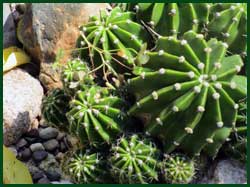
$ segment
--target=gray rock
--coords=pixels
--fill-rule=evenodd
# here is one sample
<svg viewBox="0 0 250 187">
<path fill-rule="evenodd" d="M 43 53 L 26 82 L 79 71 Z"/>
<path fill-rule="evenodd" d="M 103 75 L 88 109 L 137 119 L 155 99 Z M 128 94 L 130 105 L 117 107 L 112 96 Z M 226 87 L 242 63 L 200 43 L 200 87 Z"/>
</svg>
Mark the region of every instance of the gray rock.
<svg viewBox="0 0 250 187">
<path fill-rule="evenodd" d="M 46 177 L 42 177 L 44 178 L 39 179 L 37 183 L 40 184 L 50 184 L 50 180 Z"/>
<path fill-rule="evenodd" d="M 53 170 L 57 170 L 55 171 L 59 170 L 59 164 L 56 160 L 54 156 L 52 154 L 48 154 L 47 158 L 42 161 L 39 165 L 39 168 L 43 170 L 44 171 L 48 171 L 49 169 Z"/>
<path fill-rule="evenodd" d="M 45 172 L 45 173 L 47 177 L 50 181 L 59 181 L 61 178 L 61 174 L 56 171 L 52 170 L 49 170 Z"/>
<path fill-rule="evenodd" d="M 4 122 L 3 129 L 3 137 L 5 145 L 10 145 L 16 143 L 19 138 L 30 128 L 30 124 L 41 114 L 41 105 L 43 94 L 43 89 L 38 80 L 30 76 L 29 74 L 18 68 L 8 72 L 4 74 L 3 79 L 3 124 Z"/>
<path fill-rule="evenodd" d="M 34 160 L 34 161 L 39 162 L 45 159 L 48 155 L 49 154 L 45 151 L 37 151 L 33 152 L 32 156 Z"/>
<path fill-rule="evenodd" d="M 25 161 L 29 160 L 32 154 L 31 150 L 28 148 L 26 148 L 19 153 L 20 160 Z"/>
<path fill-rule="evenodd" d="M 56 128 L 48 127 L 49 128 L 41 129 L 39 132 L 40 139 L 41 138 L 47 140 L 49 139 L 56 138 L 58 134 L 58 130 Z"/>
<path fill-rule="evenodd" d="M 63 136 L 64 138 L 66 134 L 63 132 L 59 132 L 57 137 L 55 138 L 59 141 L 61 141 L 63 138 Z"/>
<path fill-rule="evenodd" d="M 17 149 L 19 149 L 27 145 L 29 143 L 23 138 L 19 140 L 16 145 Z"/>
<path fill-rule="evenodd" d="M 208 172 L 212 174 L 209 176 L 205 176 L 200 183 L 205 184 L 245 184 L 247 181 L 246 170 L 246 166 L 243 164 L 235 160 L 227 159 L 229 160 L 222 160 L 218 162 L 215 166 L 210 166 L 212 167 L 211 171 Z"/>
<path fill-rule="evenodd" d="M 41 151 L 45 150 L 43 145 L 40 143 L 35 143 L 30 145 L 30 150 L 33 152 L 37 151 Z"/>
<path fill-rule="evenodd" d="M 64 50 L 64 55 L 62 59 L 60 59 L 60 63 L 64 63 L 70 56 L 72 52 L 65 52 L 75 48 L 77 38 L 79 37 L 79 31 L 78 27 L 88 21 L 90 15 L 95 15 L 99 14 L 100 8 L 106 8 L 110 6 L 106 3 L 79 3 L 75 4 L 53 3 L 34 3 L 30 4 L 26 7 L 26 11 L 22 20 L 18 24 L 17 35 L 19 40 L 34 59 L 37 63 L 41 63 L 40 79 L 44 86 L 48 89 L 50 89 L 58 87 L 62 87 L 62 83 L 60 79 L 59 71 L 52 68 L 52 64 L 55 60 L 56 55 L 60 49 Z"/>
<path fill-rule="evenodd" d="M 35 172 L 32 176 L 33 181 L 36 182 L 43 177 L 45 176 L 43 175 L 45 175 L 43 171 L 39 170 L 40 171 Z"/>
<path fill-rule="evenodd" d="M 56 149 L 57 147 L 58 149 L 59 144 L 57 140 L 56 139 L 53 139 L 49 140 L 43 143 L 44 148 L 48 151 L 52 151 Z"/>
</svg>

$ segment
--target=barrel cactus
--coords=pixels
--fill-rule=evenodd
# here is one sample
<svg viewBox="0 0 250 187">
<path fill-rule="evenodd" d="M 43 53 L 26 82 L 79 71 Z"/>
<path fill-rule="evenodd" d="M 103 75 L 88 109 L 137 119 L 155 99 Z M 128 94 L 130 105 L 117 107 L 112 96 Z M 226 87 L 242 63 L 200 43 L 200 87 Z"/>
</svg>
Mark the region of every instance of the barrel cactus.
<svg viewBox="0 0 250 187">
<path fill-rule="evenodd" d="M 67 126 L 68 122 L 66 117 L 66 113 L 69 109 L 69 103 L 70 99 L 69 96 L 66 95 L 62 89 L 57 88 L 57 89 L 52 90 L 47 93 L 47 96 L 44 97 L 42 101 L 42 115 L 47 122 L 51 125 L 59 128 L 66 129 L 68 125 Z"/>
<path fill-rule="evenodd" d="M 111 141 L 113 139 L 122 132 L 122 129 L 125 122 L 126 117 L 123 111 L 124 103 L 122 99 L 116 96 L 114 96 L 105 88 L 100 87 L 96 86 L 92 86 L 91 88 L 78 92 L 75 97 L 70 103 L 70 111 L 66 114 L 70 124 L 69 130 L 80 139 L 83 144 L 89 144 L 98 147 L 102 146 L 104 142 L 105 143 L 109 144 Z"/>
<path fill-rule="evenodd" d="M 172 184 L 185 184 L 190 183 L 193 179 L 195 175 L 195 164 L 193 160 L 182 154 L 172 154 L 170 155 L 165 155 L 165 158 L 162 163 L 162 170 L 164 178 L 165 181 Z"/>
<path fill-rule="evenodd" d="M 157 150 L 154 144 L 147 139 L 143 139 L 138 137 L 138 135 L 133 135 L 129 137 L 124 137 L 120 138 L 116 144 L 112 146 L 112 150 L 111 151 L 112 155 L 110 159 L 111 169 L 111 173 L 115 179 L 120 183 L 149 183 L 155 180 L 156 181 L 158 180 L 157 167 Z"/>
<path fill-rule="evenodd" d="M 65 92 L 73 97 L 77 90 L 84 88 L 82 87 L 87 87 L 93 84 L 94 82 L 94 78 L 89 69 L 86 62 L 81 61 L 83 60 L 77 59 L 71 59 L 73 60 L 69 60 L 63 69 L 62 74 L 62 78 L 64 86 Z"/>
<path fill-rule="evenodd" d="M 158 34 L 165 36 L 176 36 L 180 37 L 186 32 L 190 30 L 197 32 L 202 33 L 209 38 L 214 37 L 225 42 L 229 45 L 228 51 L 235 53 L 241 53 L 245 54 L 246 46 L 246 36 L 247 32 L 246 28 L 247 26 L 246 21 L 247 17 L 246 12 L 246 3 L 139 3 L 133 6 L 137 12 L 137 16 L 139 20 L 143 20 L 146 24 L 150 25 Z"/>
<path fill-rule="evenodd" d="M 106 172 L 104 164 L 101 156 L 99 153 L 91 152 L 88 150 L 83 151 L 81 150 L 82 151 L 77 151 L 72 155 L 65 160 L 63 164 L 63 168 L 64 172 L 70 176 L 73 181 L 73 182 L 82 184 L 83 183 L 93 184 L 94 183 L 103 183 L 104 181 L 104 176 Z"/>
<path fill-rule="evenodd" d="M 164 144 L 165 151 L 169 153 L 177 148 L 182 149 L 192 155 L 198 155 L 202 149 L 210 156 L 215 156 L 221 146 L 228 137 L 236 121 L 238 106 L 237 102 L 240 98 L 244 98 L 246 94 L 246 86 L 245 88 L 246 77 L 237 75 L 243 64 L 241 57 L 239 55 L 225 56 L 228 45 L 215 39 L 207 41 L 203 40 L 203 35 L 191 31 L 184 34 L 181 40 L 176 39 L 172 37 L 162 37 L 158 41 L 155 51 L 143 53 L 148 58 L 141 58 L 148 60 L 141 63 L 142 67 L 135 68 L 134 73 L 138 76 L 128 81 L 128 88 L 130 92 L 135 94 L 137 98 L 136 104 L 130 109 L 129 113 L 136 116 L 140 116 L 145 122 L 145 132 L 161 139 Z"/>
<path fill-rule="evenodd" d="M 117 73 L 126 72 L 130 71 L 134 64 L 134 57 L 139 50 L 142 44 L 147 38 L 147 33 L 141 25 L 133 21 L 135 17 L 135 14 L 131 12 L 123 12 L 118 6 L 110 11 L 101 10 L 100 17 L 92 16 L 87 24 L 80 27 L 80 32 L 81 34 L 78 40 L 78 44 L 81 49 L 82 47 L 81 53 L 83 58 L 89 57 L 91 64 L 92 69 L 97 70 L 103 74 L 107 80 L 107 74 L 111 73 L 117 77 Z"/>
</svg>

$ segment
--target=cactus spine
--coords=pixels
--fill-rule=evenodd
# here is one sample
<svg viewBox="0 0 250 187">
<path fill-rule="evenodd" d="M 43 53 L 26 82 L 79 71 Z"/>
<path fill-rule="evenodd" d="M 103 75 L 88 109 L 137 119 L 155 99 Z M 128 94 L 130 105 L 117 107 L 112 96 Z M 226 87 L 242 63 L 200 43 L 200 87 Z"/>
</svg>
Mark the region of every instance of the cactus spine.
<svg viewBox="0 0 250 187">
<path fill-rule="evenodd" d="M 146 139 L 140 139 L 137 135 L 133 135 L 127 138 L 122 137 L 116 145 L 112 146 L 112 155 L 110 161 L 112 169 L 111 168 L 111 173 L 116 180 L 120 183 L 148 183 L 158 179 L 157 168 L 157 150 L 153 143 Z"/>
<path fill-rule="evenodd" d="M 67 114 L 68 119 L 70 124 L 70 131 L 74 134 L 79 137 L 83 144 L 88 143 L 91 145 L 100 147 L 104 143 L 109 144 L 118 134 L 122 132 L 122 129 L 125 122 L 125 115 L 122 109 L 124 106 L 123 100 L 113 95 L 105 88 L 100 87 L 96 86 L 93 86 L 87 90 L 79 91 L 74 99 L 70 102 L 70 110 Z"/>
<path fill-rule="evenodd" d="M 67 124 L 68 124 L 66 116 L 66 113 L 69 109 L 69 100 L 70 100 L 69 96 L 66 95 L 63 90 L 59 89 L 55 89 L 50 91 L 49 91 L 42 101 L 42 114 L 45 120 L 50 124 L 59 128 L 67 128 Z"/>
<path fill-rule="evenodd" d="M 206 42 L 201 34 L 197 34 L 191 31 L 184 34 L 182 40 L 178 40 L 172 37 L 163 37 L 159 39 L 156 48 L 154 52 L 144 52 L 148 57 L 148 61 L 134 72 L 138 75 L 129 81 L 128 89 L 137 96 L 137 103 L 131 108 L 129 113 L 138 116 L 147 117 L 147 122 L 145 126 L 146 133 L 158 137 L 163 141 L 166 153 L 169 153 L 179 147 L 191 155 L 198 155 L 202 149 L 210 156 L 215 156 L 221 146 L 228 137 L 236 121 L 238 106 L 235 101 L 245 97 L 246 92 L 241 85 L 246 81 L 245 77 L 236 75 L 240 70 L 243 64 L 242 60 L 239 55 L 225 56 L 228 44 L 212 39 Z"/>
<path fill-rule="evenodd" d="M 194 161 L 190 159 L 184 155 L 178 154 L 173 154 L 169 155 L 165 155 L 165 158 L 162 163 L 162 171 L 164 176 L 164 180 L 172 184 L 186 184 L 191 182 L 195 174 L 195 166 Z"/>
</svg>

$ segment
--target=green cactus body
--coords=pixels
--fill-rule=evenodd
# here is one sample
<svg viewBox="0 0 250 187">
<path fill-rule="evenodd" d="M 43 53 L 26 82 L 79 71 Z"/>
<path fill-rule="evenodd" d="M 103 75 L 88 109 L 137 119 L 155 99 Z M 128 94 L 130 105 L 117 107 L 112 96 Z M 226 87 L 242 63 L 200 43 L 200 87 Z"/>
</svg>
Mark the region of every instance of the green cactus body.
<svg viewBox="0 0 250 187">
<path fill-rule="evenodd" d="M 86 183 L 90 184 L 97 183 L 103 183 L 104 181 L 104 176 L 106 172 L 105 169 L 103 161 L 99 153 L 93 153 L 85 151 L 77 151 L 74 155 L 68 158 L 67 159 L 64 164 L 63 169 L 67 175 L 68 173 L 69 175 L 74 182 L 79 184 Z"/>
<path fill-rule="evenodd" d="M 184 155 L 176 154 L 172 154 L 170 155 L 166 155 L 165 158 L 162 163 L 162 170 L 164 178 L 165 181 L 172 184 L 185 184 L 190 183 L 195 175 L 195 166 L 194 161 L 190 159 Z"/>
<path fill-rule="evenodd" d="M 83 144 L 88 143 L 96 147 L 100 147 L 105 143 L 109 144 L 122 130 L 126 118 L 124 113 L 121 109 L 125 106 L 123 100 L 118 97 L 111 95 L 107 89 L 97 86 L 93 86 L 87 90 L 83 91 L 79 91 L 70 105 L 70 110 L 67 114 L 68 119 L 70 123 L 70 131 L 80 138 L 80 139 Z"/>
<path fill-rule="evenodd" d="M 94 79 L 90 72 L 86 62 L 84 62 L 79 59 L 75 59 L 68 61 L 66 65 L 63 70 L 62 76 L 64 87 L 66 93 L 72 96 L 76 93 L 76 91 L 83 88 L 83 87 L 87 87 L 93 84 L 94 83 Z"/>
<path fill-rule="evenodd" d="M 81 35 L 78 41 L 78 45 L 82 48 L 85 48 L 82 50 L 83 58 L 89 56 L 92 64 L 92 68 L 96 70 L 103 70 L 101 72 L 105 75 L 110 71 L 113 75 L 117 75 L 117 73 L 126 72 L 130 71 L 134 64 L 134 57 L 139 50 L 142 44 L 147 38 L 147 33 L 141 25 L 133 21 L 135 17 L 135 14 L 131 12 L 122 12 L 120 8 L 116 7 L 110 11 L 101 11 L 99 18 L 95 16 L 91 17 L 89 23 L 80 27 Z"/>
<path fill-rule="evenodd" d="M 243 64 L 241 57 L 239 55 L 225 56 L 228 45 L 213 38 L 207 42 L 203 39 L 203 35 L 191 31 L 184 34 L 182 40 L 178 40 L 173 37 L 163 37 L 159 39 L 156 48 L 154 52 L 145 52 L 148 60 L 143 66 L 136 69 L 137 77 L 133 78 L 128 81 L 128 89 L 137 96 L 137 102 L 129 111 L 130 114 L 147 118 L 145 125 L 145 132 L 154 136 L 158 136 L 164 143 L 165 151 L 169 153 L 177 148 L 181 148 L 191 155 L 199 154 L 202 149 L 210 156 L 215 156 L 221 146 L 229 135 L 233 126 L 235 125 L 238 106 L 235 102 L 246 95 L 245 89 L 242 83 L 246 81 L 246 77 L 236 75 L 240 70 Z"/>
<path fill-rule="evenodd" d="M 246 36 L 247 32 L 246 27 L 247 27 L 246 20 L 247 17 L 246 12 L 246 3 L 175 3 L 140 3 L 135 6 L 139 20 L 142 20 L 152 27 L 157 33 L 163 36 L 168 36 L 181 37 L 186 31 L 192 30 L 195 32 L 203 33 L 209 38 L 217 38 L 217 39 L 227 43 L 229 46 L 228 51 L 232 53 L 243 53 L 245 56 L 246 46 Z"/>
<path fill-rule="evenodd" d="M 137 135 L 133 135 L 127 138 L 123 137 L 119 139 L 117 144 L 112 146 L 112 152 L 111 150 L 112 155 L 110 159 L 111 169 L 111 173 L 115 179 L 120 183 L 149 183 L 154 180 L 158 181 L 157 166 L 157 150 L 153 143 L 146 139 L 140 139 Z"/>
<path fill-rule="evenodd" d="M 50 125 L 60 128 L 67 128 L 68 124 L 67 118 L 66 117 L 66 113 L 69 109 L 69 103 L 70 99 L 69 96 L 66 95 L 63 90 L 59 89 L 55 89 L 48 92 L 47 96 L 44 97 L 42 101 L 42 114 L 44 118 Z"/>
</svg>

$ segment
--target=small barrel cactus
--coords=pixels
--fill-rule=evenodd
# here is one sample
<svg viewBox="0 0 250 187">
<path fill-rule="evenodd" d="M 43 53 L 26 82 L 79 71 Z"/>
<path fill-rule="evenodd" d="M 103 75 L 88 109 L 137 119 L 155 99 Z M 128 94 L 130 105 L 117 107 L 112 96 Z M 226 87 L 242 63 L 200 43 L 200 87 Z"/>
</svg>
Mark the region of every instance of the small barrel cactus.
<svg viewBox="0 0 250 187">
<path fill-rule="evenodd" d="M 76 151 L 76 152 L 65 160 L 63 164 L 63 168 L 64 172 L 70 176 L 73 181 L 74 182 L 79 184 L 86 183 L 84 184 L 103 183 L 104 181 L 104 177 L 103 177 L 106 173 L 106 172 L 103 161 L 99 153 L 92 152 L 88 151 Z"/>
<path fill-rule="evenodd" d="M 47 93 L 47 96 L 44 97 L 42 101 L 42 115 L 47 122 L 51 125 L 56 127 L 64 129 L 67 128 L 68 124 L 67 118 L 66 117 L 66 113 L 69 109 L 69 103 L 70 99 L 69 96 L 66 95 L 62 89 L 57 88 L 57 89 L 52 90 Z"/>
<path fill-rule="evenodd" d="M 186 156 L 181 154 L 173 154 L 169 155 L 165 155 L 165 158 L 162 163 L 162 170 L 164 178 L 165 181 L 172 184 L 185 184 L 190 183 L 195 175 L 195 165 L 194 161 L 190 159 Z"/>
<path fill-rule="evenodd" d="M 136 104 L 130 109 L 129 113 L 136 116 L 140 116 L 145 119 L 145 129 L 146 133 L 158 137 L 163 141 L 166 153 L 169 153 L 175 149 L 180 148 L 192 155 L 198 155 L 202 149 L 210 156 L 215 156 L 221 146 L 228 137 L 232 129 L 235 125 L 238 107 L 237 101 L 246 96 L 246 86 L 245 88 L 246 77 L 237 75 L 243 64 L 241 57 L 239 55 L 225 56 L 228 45 L 213 38 L 207 42 L 203 39 L 203 35 L 191 31 L 184 34 L 182 41 L 171 37 L 163 37 L 159 39 L 156 48 L 154 52 L 145 52 L 144 55 L 146 55 L 148 60 L 140 67 L 135 69 L 136 77 L 128 81 L 128 88 L 130 92 L 135 94 L 137 98 Z"/>
<path fill-rule="evenodd" d="M 104 76 L 110 72 L 114 75 L 124 71 L 128 72 L 134 64 L 134 57 L 141 47 L 142 43 L 146 40 L 147 36 L 147 32 L 143 30 L 143 27 L 139 24 L 133 21 L 135 17 L 135 14 L 131 12 L 122 12 L 120 8 L 116 7 L 110 11 L 101 11 L 100 17 L 94 16 L 90 18 L 89 23 L 80 27 L 81 34 L 78 43 L 79 47 L 83 49 L 82 54 L 83 58 L 86 58 L 87 54 L 90 58 L 91 63 L 93 69 L 97 70 L 101 69 Z"/>
<path fill-rule="evenodd" d="M 124 103 L 122 99 L 109 93 L 108 89 L 96 86 L 93 86 L 87 90 L 80 91 L 76 94 L 75 99 L 70 102 L 70 111 L 66 114 L 70 124 L 70 131 L 79 138 L 83 144 L 89 144 L 98 147 L 105 143 L 109 144 L 118 134 L 122 132 L 122 129 L 126 119 L 125 114 L 123 111 Z"/>
<path fill-rule="evenodd" d="M 110 159 L 111 168 L 111 173 L 115 179 L 120 183 L 149 183 L 155 180 L 156 181 L 158 180 L 157 167 L 157 162 L 158 162 L 157 158 L 158 152 L 154 144 L 147 139 L 142 139 L 137 136 L 139 135 L 133 135 L 127 138 L 123 137 L 119 139 L 117 144 L 112 146 L 112 155 Z"/>
<path fill-rule="evenodd" d="M 235 53 L 241 53 L 245 56 L 246 46 L 246 31 L 247 24 L 246 22 L 247 18 L 246 3 L 139 3 L 133 6 L 137 13 L 137 17 L 145 22 L 149 25 L 159 34 L 163 36 L 177 36 L 181 37 L 186 31 L 192 30 L 195 32 L 201 32 L 209 38 L 217 38 L 217 39 L 227 43 L 229 46 L 228 51 Z"/>
<path fill-rule="evenodd" d="M 62 76 L 65 92 L 72 96 L 74 96 L 75 92 L 82 88 L 83 87 L 88 87 L 86 86 L 91 85 L 94 83 L 94 79 L 87 65 L 87 63 L 79 59 L 74 59 L 68 61 L 62 72 Z"/>
</svg>

